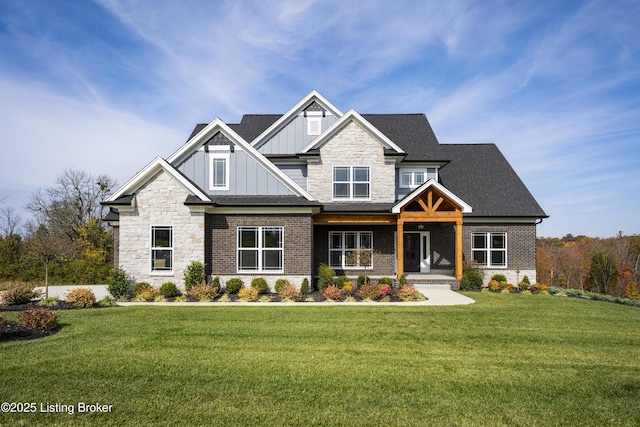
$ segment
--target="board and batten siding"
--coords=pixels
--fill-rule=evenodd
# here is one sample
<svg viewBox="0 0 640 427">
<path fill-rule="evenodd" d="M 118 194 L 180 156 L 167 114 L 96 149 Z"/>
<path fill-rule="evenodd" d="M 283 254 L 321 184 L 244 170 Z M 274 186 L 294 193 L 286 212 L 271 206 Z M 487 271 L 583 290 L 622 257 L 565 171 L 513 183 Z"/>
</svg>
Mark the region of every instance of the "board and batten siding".
<svg viewBox="0 0 640 427">
<path fill-rule="evenodd" d="M 213 152 L 208 153 L 201 149 L 193 153 L 177 166 L 178 170 L 210 195 L 220 196 L 227 195 L 241 196 L 248 195 L 265 195 L 269 196 L 294 195 L 292 191 L 268 170 L 245 152 L 236 146 L 233 152 L 226 152 L 229 156 L 229 190 L 223 191 L 210 189 L 210 156 Z M 223 151 L 215 151 L 216 154 L 223 154 Z"/>
<path fill-rule="evenodd" d="M 298 153 L 319 136 L 317 135 L 307 135 L 307 118 L 301 114 L 295 117 L 276 134 L 256 147 L 263 155 L 273 155 L 277 154 L 286 155 L 292 155 Z M 339 119 L 331 114 L 327 114 L 326 117 L 318 116 L 309 116 L 321 119 L 321 132 L 323 132 Z"/>
</svg>

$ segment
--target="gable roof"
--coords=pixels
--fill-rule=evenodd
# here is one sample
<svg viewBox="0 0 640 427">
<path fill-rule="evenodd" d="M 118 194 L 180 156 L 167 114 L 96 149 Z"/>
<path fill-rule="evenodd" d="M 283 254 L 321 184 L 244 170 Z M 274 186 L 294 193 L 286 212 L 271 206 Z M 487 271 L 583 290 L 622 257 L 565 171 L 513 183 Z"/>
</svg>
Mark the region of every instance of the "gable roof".
<svg viewBox="0 0 640 427">
<path fill-rule="evenodd" d="M 311 104 L 315 103 L 335 116 L 339 117 L 343 116 L 343 113 L 321 95 L 317 91 L 313 90 L 286 113 L 280 117 L 259 135 L 252 140 L 252 145 L 256 146 L 257 145 L 271 137 L 287 124 L 293 117 L 303 112 L 305 108 Z"/>
<path fill-rule="evenodd" d="M 454 204 L 461 208 L 463 214 L 470 213 L 473 211 L 472 207 L 448 189 L 434 180 L 435 179 L 429 179 L 397 203 L 392 209 L 392 213 L 400 213 L 402 208 L 411 202 L 426 190 L 431 187 L 435 188 L 440 193 L 448 198 Z"/>
<path fill-rule="evenodd" d="M 161 171 L 167 172 L 193 195 L 202 201 L 209 201 L 209 197 L 199 188 L 161 157 L 157 157 L 147 165 L 132 178 L 122 186 L 105 201 L 105 205 L 113 204 L 114 205 L 120 205 L 131 204 L 133 199 L 132 195 L 135 193 L 154 176 Z"/>
<path fill-rule="evenodd" d="M 495 144 L 442 144 L 443 155 L 452 160 L 439 170 L 439 180 L 444 186 L 474 207 L 473 213 L 468 216 L 489 217 L 525 217 L 544 218 L 548 217 L 539 205 Z"/>
<path fill-rule="evenodd" d="M 168 162 L 174 165 L 178 164 L 212 137 L 219 132 L 225 136 L 234 144 L 239 146 L 260 165 L 274 176 L 295 194 L 310 201 L 315 201 L 314 197 L 296 183 L 233 130 L 218 118 L 216 119 L 196 133 L 196 135 L 189 139 L 184 145 L 168 158 Z"/>
<path fill-rule="evenodd" d="M 327 142 L 345 126 L 348 122 L 355 122 L 367 132 L 380 142 L 383 147 L 397 153 L 403 154 L 404 150 L 397 145 L 383 133 L 374 126 L 367 120 L 353 109 L 351 109 L 317 138 L 304 148 L 302 149 L 300 153 L 308 153 L 312 150 L 317 150 Z"/>
</svg>

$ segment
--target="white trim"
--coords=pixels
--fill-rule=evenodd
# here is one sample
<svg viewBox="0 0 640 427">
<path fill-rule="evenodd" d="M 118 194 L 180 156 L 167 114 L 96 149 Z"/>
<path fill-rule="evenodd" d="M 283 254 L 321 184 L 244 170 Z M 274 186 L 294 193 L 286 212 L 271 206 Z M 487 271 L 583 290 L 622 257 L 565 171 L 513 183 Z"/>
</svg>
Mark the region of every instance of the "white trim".
<svg viewBox="0 0 640 427">
<path fill-rule="evenodd" d="M 201 201 L 206 201 L 210 200 L 207 195 L 187 179 L 165 160 L 159 157 L 158 156 L 108 198 L 105 203 L 113 202 L 125 195 L 134 194 L 154 176 L 162 170 L 168 173 L 192 194 L 198 197 Z M 120 205 L 116 207 L 122 208 Z"/>
<path fill-rule="evenodd" d="M 209 153 L 209 160 L 210 164 L 209 175 L 209 187 L 211 191 L 229 191 L 230 165 L 230 153 L 226 153 Z M 225 162 L 225 186 L 215 186 L 215 160 L 218 160 L 222 158 Z"/>
<path fill-rule="evenodd" d="M 307 131 L 307 135 L 312 136 L 316 136 L 322 134 L 322 118 L 319 116 L 306 117 Z"/>
<path fill-rule="evenodd" d="M 172 164 L 176 164 L 182 161 L 200 145 L 204 143 L 218 132 L 222 132 L 234 144 L 244 151 L 259 164 L 265 168 L 281 182 L 297 195 L 305 198 L 310 201 L 316 201 L 314 197 L 296 183 L 258 151 L 253 146 L 247 142 L 220 119 L 216 118 L 172 155 L 168 158 L 168 162 Z"/>
<path fill-rule="evenodd" d="M 510 223 L 515 224 L 535 224 L 541 218 L 537 217 L 519 217 L 515 218 L 511 217 L 464 217 L 464 224 L 477 224 L 481 223 L 494 224 L 506 224 Z"/>
<path fill-rule="evenodd" d="M 369 230 L 359 231 L 345 230 L 347 231 L 329 231 L 328 240 L 328 258 L 329 266 L 333 268 L 338 268 L 344 270 L 373 270 L 374 266 L 374 262 L 373 255 L 374 245 L 373 241 L 374 237 L 374 232 Z M 347 252 L 366 250 L 368 249 L 372 251 L 371 258 L 371 265 L 363 267 L 359 265 L 350 266 L 346 265 L 347 257 Z M 345 239 L 347 233 L 355 234 L 355 237 L 357 248 L 346 248 Z M 370 234 L 370 240 L 371 248 L 360 248 L 361 236 L 363 234 Z M 341 237 L 341 248 L 331 248 L 332 240 L 332 235 L 339 234 Z M 341 253 L 340 257 L 341 265 L 331 264 L 331 252 L 339 252 Z"/>
<path fill-rule="evenodd" d="M 399 188 L 408 188 L 413 190 L 421 185 L 429 179 L 434 179 L 436 182 L 438 179 L 438 167 L 432 166 L 423 168 L 417 167 L 398 167 L 398 182 Z M 407 185 L 404 185 L 402 179 L 402 174 L 409 173 L 411 174 L 411 184 Z M 415 177 L 416 173 L 423 173 L 425 179 L 421 183 L 417 184 L 415 182 Z M 435 169 L 435 178 L 428 178 L 428 169 Z"/>
<path fill-rule="evenodd" d="M 149 254 L 151 262 L 149 266 L 150 275 L 163 276 L 173 276 L 174 272 L 174 227 L 171 225 L 150 225 L 150 245 Z M 153 264 L 154 259 L 153 255 L 154 251 L 170 251 L 170 268 L 155 270 Z M 154 233 L 155 229 L 168 229 L 169 231 L 170 246 L 166 247 L 154 246 Z"/>
<path fill-rule="evenodd" d="M 489 269 L 508 269 L 508 233 L 505 231 L 475 231 L 471 233 L 471 259 L 474 259 L 474 252 L 485 252 L 486 260 L 485 264 L 478 263 L 484 268 Z M 500 234 L 504 236 L 504 248 L 491 248 L 491 236 L 494 234 Z M 504 265 L 493 265 L 491 262 L 491 252 L 496 251 L 504 252 Z M 484 235 L 486 240 L 486 248 L 474 248 L 474 235 Z"/>
<path fill-rule="evenodd" d="M 472 213 L 472 207 L 436 181 L 432 179 L 430 179 L 406 196 L 392 208 L 392 213 L 400 213 L 400 209 L 412 201 L 420 194 L 428 188 L 433 186 L 438 191 L 445 195 L 450 200 L 461 208 L 463 213 Z"/>
<path fill-rule="evenodd" d="M 280 207 L 276 206 L 272 207 L 227 207 L 205 206 L 189 206 L 190 211 L 194 213 L 225 214 L 271 214 L 275 213 L 282 214 L 309 214 L 314 215 L 320 213 L 320 207 Z"/>
<path fill-rule="evenodd" d="M 404 154 L 404 151 L 359 114 L 355 110 L 351 109 L 324 132 L 321 136 L 317 138 L 300 151 L 300 153 L 305 153 L 310 150 L 319 148 L 326 143 L 345 126 L 348 122 L 352 121 L 356 123 L 377 140 L 382 145 L 386 148 L 394 150 L 399 153 Z"/>
<path fill-rule="evenodd" d="M 371 178 L 371 167 L 367 165 L 356 165 L 352 166 L 340 165 L 334 165 L 332 168 L 332 200 L 337 202 L 342 201 L 371 201 L 371 191 L 372 187 Z M 368 184 L 369 188 L 368 195 L 367 197 L 354 197 L 354 185 L 359 183 L 360 184 Z M 336 183 L 343 184 L 347 184 L 349 187 L 349 197 L 336 197 L 334 187 Z M 368 181 L 354 181 L 354 168 L 368 168 Z M 335 168 L 349 168 L 349 177 L 348 181 L 335 181 Z"/>
<path fill-rule="evenodd" d="M 313 90 L 273 124 L 251 142 L 251 146 L 256 146 L 265 141 L 277 132 L 295 116 L 301 113 L 303 109 L 313 101 L 317 102 L 335 116 L 340 117 L 344 114 L 343 113 L 316 91 Z"/>
<path fill-rule="evenodd" d="M 284 232 L 284 226 L 271 226 L 267 225 L 263 226 L 236 226 L 236 272 L 239 274 L 284 274 L 284 249 L 285 251 L 284 244 L 285 239 Z M 279 251 L 281 255 L 281 268 L 277 270 L 265 270 L 263 264 L 262 255 L 264 250 Z M 257 270 L 242 270 L 240 267 L 240 259 L 239 255 L 241 250 L 246 251 L 257 251 Z M 263 233 L 264 229 L 279 229 L 281 241 L 280 242 L 281 246 L 278 248 L 263 248 Z M 240 243 L 241 239 L 240 234 L 240 229 L 255 229 L 257 233 L 257 240 L 255 248 L 244 248 L 240 247 Z"/>
</svg>

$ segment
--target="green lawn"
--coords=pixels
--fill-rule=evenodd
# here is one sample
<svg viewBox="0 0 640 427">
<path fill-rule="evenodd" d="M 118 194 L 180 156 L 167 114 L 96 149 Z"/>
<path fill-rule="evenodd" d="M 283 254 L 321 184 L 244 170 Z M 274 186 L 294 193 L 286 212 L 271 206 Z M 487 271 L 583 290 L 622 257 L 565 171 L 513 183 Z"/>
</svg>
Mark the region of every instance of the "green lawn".
<svg viewBox="0 0 640 427">
<path fill-rule="evenodd" d="M 558 297 L 473 293 L 476 305 L 452 307 L 351 307 L 335 304 L 325 307 L 153 307 L 145 306 L 60 312 L 64 328 L 57 334 L 43 339 L 0 344 L 0 402 L 35 402 L 39 412 L 41 403 L 75 405 L 79 402 L 113 405 L 112 412 L 103 414 L 59 413 L 0 414 L 0 425 L 147 425 L 390 426 L 571 426 L 640 425 L 640 352 L 640 309 L 607 303 Z"/>
</svg>

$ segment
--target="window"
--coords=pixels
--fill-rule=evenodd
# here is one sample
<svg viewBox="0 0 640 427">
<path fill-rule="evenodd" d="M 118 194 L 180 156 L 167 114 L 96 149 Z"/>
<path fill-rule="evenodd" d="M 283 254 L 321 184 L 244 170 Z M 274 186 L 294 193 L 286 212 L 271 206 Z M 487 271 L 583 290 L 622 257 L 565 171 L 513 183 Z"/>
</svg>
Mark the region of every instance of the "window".
<svg viewBox="0 0 640 427">
<path fill-rule="evenodd" d="M 212 153 L 210 156 L 210 190 L 229 190 L 229 153 Z"/>
<path fill-rule="evenodd" d="M 264 272 L 283 273 L 283 227 L 238 227 L 238 241 L 237 254 L 238 272 Z"/>
<path fill-rule="evenodd" d="M 372 268 L 373 254 L 372 250 L 373 246 L 373 233 L 369 231 L 364 232 L 329 232 L 329 263 L 331 267 L 336 267 L 344 269 L 349 268 Z"/>
<path fill-rule="evenodd" d="M 507 254 L 506 233 L 502 232 L 485 232 L 481 233 L 472 233 L 472 258 L 481 265 L 488 267 L 506 268 L 507 264 Z"/>
<path fill-rule="evenodd" d="M 367 166 L 339 166 L 333 168 L 333 199 L 370 199 L 370 168 Z"/>
<path fill-rule="evenodd" d="M 416 188 L 421 185 L 429 179 L 437 180 L 437 168 L 433 167 L 429 167 L 421 170 L 408 170 L 404 169 L 400 170 L 400 187 L 407 188 Z"/>
<path fill-rule="evenodd" d="M 173 267 L 173 251 L 172 226 L 151 226 L 151 272 L 171 272 Z"/>
</svg>

